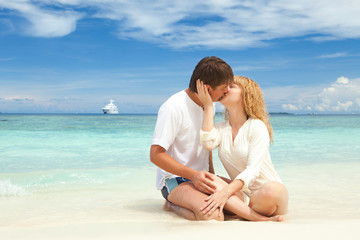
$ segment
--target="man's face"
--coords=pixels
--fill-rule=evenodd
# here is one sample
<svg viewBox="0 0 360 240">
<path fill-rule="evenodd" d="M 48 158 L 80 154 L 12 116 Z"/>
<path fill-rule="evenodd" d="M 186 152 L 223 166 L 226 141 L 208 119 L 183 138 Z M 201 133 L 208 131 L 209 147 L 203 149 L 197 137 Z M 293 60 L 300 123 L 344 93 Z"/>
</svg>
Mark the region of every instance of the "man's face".
<svg viewBox="0 0 360 240">
<path fill-rule="evenodd" d="M 213 102 L 215 102 L 219 101 L 225 96 L 228 91 L 228 84 L 223 84 L 218 86 L 214 89 L 212 89 L 212 87 L 208 85 L 208 87 L 209 93 L 211 97 Z"/>
</svg>

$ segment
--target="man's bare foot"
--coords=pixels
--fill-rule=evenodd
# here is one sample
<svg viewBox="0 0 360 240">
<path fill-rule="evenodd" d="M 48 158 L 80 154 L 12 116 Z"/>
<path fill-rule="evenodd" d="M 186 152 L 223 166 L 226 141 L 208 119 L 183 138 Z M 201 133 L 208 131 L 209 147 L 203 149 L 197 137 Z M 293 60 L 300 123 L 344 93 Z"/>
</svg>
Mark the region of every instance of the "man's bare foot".
<svg viewBox="0 0 360 240">
<path fill-rule="evenodd" d="M 174 204 L 173 204 L 170 202 L 166 200 L 163 206 L 163 209 L 166 211 L 172 211 L 170 212 L 174 211 Z"/>
<path fill-rule="evenodd" d="M 185 208 L 180 207 L 168 201 L 165 201 L 163 208 L 165 211 L 174 212 L 179 216 L 189 220 L 196 220 L 195 214 L 191 211 Z"/>
</svg>

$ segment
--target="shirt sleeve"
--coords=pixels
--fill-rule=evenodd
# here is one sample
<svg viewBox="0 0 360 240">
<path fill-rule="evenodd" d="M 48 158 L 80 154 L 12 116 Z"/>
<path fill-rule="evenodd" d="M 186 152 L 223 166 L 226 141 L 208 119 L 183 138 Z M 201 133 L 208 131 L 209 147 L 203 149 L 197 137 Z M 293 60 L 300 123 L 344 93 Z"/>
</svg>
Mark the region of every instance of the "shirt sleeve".
<svg viewBox="0 0 360 240">
<path fill-rule="evenodd" d="M 248 161 L 246 169 L 238 175 L 235 179 L 239 179 L 243 181 L 244 185 L 243 190 L 247 190 L 249 186 L 251 186 L 260 173 L 261 168 L 263 164 L 267 154 L 269 153 L 269 145 L 270 141 L 268 132 L 265 124 L 261 120 L 257 120 L 252 126 L 250 126 L 248 139 L 249 139 Z"/>
<path fill-rule="evenodd" d="M 173 108 L 170 106 L 165 106 L 163 105 L 159 110 L 153 138 L 152 143 L 152 145 L 159 145 L 165 149 L 165 150 L 169 150 L 168 149 L 175 140 L 176 136 L 177 136 L 181 126 L 181 114 Z"/>
<path fill-rule="evenodd" d="M 221 138 L 220 131 L 216 126 L 209 132 L 207 132 L 200 130 L 200 142 L 203 146 L 205 148 L 209 150 L 211 150 L 215 149 L 219 146 Z"/>
</svg>

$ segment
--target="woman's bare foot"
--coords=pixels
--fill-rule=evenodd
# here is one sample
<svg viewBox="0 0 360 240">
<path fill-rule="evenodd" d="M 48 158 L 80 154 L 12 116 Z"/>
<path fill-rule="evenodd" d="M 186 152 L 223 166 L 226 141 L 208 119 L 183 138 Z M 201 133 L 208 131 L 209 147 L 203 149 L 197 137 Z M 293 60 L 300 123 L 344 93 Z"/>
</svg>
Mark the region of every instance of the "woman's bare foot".
<svg viewBox="0 0 360 240">
<path fill-rule="evenodd" d="M 284 216 L 282 215 L 277 215 L 269 218 L 270 220 L 269 221 L 284 222 Z"/>
</svg>

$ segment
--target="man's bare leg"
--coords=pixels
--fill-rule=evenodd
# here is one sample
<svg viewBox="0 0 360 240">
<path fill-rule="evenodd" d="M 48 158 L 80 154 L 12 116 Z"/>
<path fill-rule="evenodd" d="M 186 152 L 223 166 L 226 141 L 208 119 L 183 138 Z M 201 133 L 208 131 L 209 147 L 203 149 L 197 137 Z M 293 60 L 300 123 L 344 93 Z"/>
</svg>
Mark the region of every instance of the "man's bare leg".
<svg viewBox="0 0 360 240">
<path fill-rule="evenodd" d="M 223 221 L 224 217 L 223 213 L 219 213 L 219 208 L 210 215 L 206 215 L 202 214 L 201 210 L 200 210 L 208 195 L 201 192 L 197 190 L 191 182 L 187 182 L 179 185 L 172 190 L 168 196 L 168 200 L 175 205 L 186 209 L 190 211 L 194 214 L 196 220 L 214 220 Z M 184 214 L 181 209 L 180 211 L 175 213 L 179 213 L 179 215 Z M 185 212 L 185 216 L 191 215 Z"/>
<path fill-rule="evenodd" d="M 208 196 L 207 194 L 202 193 L 195 188 L 192 183 L 187 182 L 179 185 L 169 194 L 168 198 L 173 204 L 164 206 L 168 210 L 174 211 L 178 215 L 186 219 L 193 220 L 209 220 L 213 219 L 222 221 L 224 219 L 224 215 L 225 214 L 221 213 L 219 218 L 219 208 L 211 214 L 213 215 L 204 215 L 200 210 Z M 284 220 L 283 216 L 267 217 L 259 214 L 245 204 L 242 195 L 238 194 L 230 197 L 226 205 L 225 206 L 225 210 L 235 214 L 240 218 L 252 221 L 282 221 Z M 215 183 L 218 190 L 222 189 L 227 183 L 219 177 L 215 177 Z"/>
<path fill-rule="evenodd" d="M 176 205 L 166 200 L 165 201 L 163 208 L 164 210 L 173 212 L 175 213 L 179 216 L 188 220 L 196 220 L 196 217 L 194 213 L 190 210 Z"/>
</svg>

